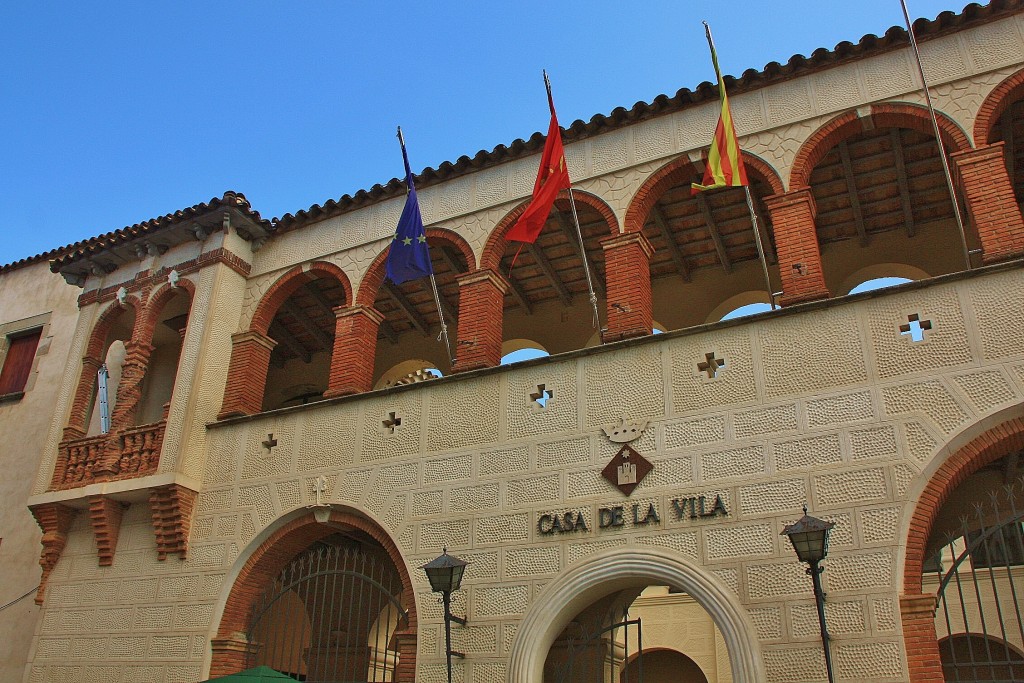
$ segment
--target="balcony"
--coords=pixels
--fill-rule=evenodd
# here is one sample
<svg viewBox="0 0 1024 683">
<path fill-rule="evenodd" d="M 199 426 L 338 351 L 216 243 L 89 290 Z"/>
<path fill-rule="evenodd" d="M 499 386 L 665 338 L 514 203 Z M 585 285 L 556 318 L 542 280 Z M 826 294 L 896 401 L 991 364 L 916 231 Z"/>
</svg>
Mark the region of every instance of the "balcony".
<svg viewBox="0 0 1024 683">
<path fill-rule="evenodd" d="M 64 490 L 86 486 L 95 482 L 120 480 L 141 477 L 156 473 L 166 424 L 166 419 L 151 424 L 135 426 L 111 433 L 64 441 L 59 444 L 58 460 L 50 490 Z"/>
</svg>

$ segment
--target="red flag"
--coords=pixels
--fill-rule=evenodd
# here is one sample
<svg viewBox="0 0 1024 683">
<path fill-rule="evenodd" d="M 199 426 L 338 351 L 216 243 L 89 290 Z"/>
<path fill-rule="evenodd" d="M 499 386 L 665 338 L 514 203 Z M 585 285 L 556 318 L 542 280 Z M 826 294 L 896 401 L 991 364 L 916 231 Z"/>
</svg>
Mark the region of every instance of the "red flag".
<svg viewBox="0 0 1024 683">
<path fill-rule="evenodd" d="M 531 203 L 506 235 L 506 239 L 529 243 L 535 242 L 547 220 L 555 200 L 560 191 L 571 187 L 560 131 L 550 91 L 548 95 L 551 114 L 550 124 Z"/>
</svg>

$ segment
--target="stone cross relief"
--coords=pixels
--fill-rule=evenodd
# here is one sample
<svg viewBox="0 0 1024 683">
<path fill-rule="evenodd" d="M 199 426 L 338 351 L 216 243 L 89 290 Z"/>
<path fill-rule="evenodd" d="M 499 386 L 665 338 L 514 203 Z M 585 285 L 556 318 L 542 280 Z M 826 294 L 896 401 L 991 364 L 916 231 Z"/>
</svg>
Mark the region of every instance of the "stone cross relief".
<svg viewBox="0 0 1024 683">
<path fill-rule="evenodd" d="M 327 491 L 327 480 L 324 475 L 320 475 L 314 482 L 314 489 L 316 496 L 316 506 L 320 507 L 324 505 L 323 498 L 324 495 Z"/>
<path fill-rule="evenodd" d="M 915 313 L 908 316 L 908 322 L 900 325 L 899 328 L 901 336 L 905 336 L 909 335 L 911 341 L 916 342 L 923 341 L 924 337 L 924 331 L 932 329 L 932 320 L 921 320 L 920 315 Z"/>
<path fill-rule="evenodd" d="M 705 361 L 699 362 L 697 366 L 698 371 L 706 373 L 709 379 L 714 379 L 718 376 L 719 370 L 726 364 L 724 359 L 715 358 L 715 352 L 705 353 Z"/>
<path fill-rule="evenodd" d="M 266 450 L 267 455 L 271 455 L 273 451 L 272 449 L 278 445 L 278 440 L 274 437 L 273 433 L 268 433 L 267 439 L 261 441 L 262 445 Z"/>
<path fill-rule="evenodd" d="M 401 426 L 402 422 L 402 418 L 396 415 L 396 412 L 393 411 L 388 413 L 388 417 L 382 421 L 383 428 L 390 434 L 394 434 L 397 427 Z"/>
</svg>

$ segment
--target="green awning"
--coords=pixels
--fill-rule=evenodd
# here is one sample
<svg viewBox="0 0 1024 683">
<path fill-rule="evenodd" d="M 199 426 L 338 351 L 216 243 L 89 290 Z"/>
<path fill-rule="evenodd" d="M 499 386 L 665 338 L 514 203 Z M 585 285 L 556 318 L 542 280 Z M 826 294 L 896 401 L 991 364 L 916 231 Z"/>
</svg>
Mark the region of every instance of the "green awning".
<svg viewBox="0 0 1024 683">
<path fill-rule="evenodd" d="M 256 683 L 290 681 L 295 682 L 295 679 L 266 666 L 260 666 L 255 668 L 221 677 L 202 682 L 209 683 L 214 681 L 218 683 Z"/>
</svg>

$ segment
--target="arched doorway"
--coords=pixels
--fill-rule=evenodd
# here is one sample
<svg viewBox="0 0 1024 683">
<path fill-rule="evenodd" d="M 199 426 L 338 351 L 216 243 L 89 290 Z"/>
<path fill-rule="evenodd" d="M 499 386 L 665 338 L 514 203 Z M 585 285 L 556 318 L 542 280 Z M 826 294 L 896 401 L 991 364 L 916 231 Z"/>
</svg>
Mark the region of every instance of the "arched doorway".
<svg viewBox="0 0 1024 683">
<path fill-rule="evenodd" d="M 720 632 L 732 680 L 736 683 L 751 683 L 766 679 L 755 630 L 747 614 L 730 590 L 701 568 L 675 553 L 661 548 L 627 549 L 618 548 L 592 555 L 580 561 L 547 585 L 524 616 L 512 645 L 509 658 L 509 683 L 553 681 L 566 670 L 564 662 L 570 638 L 580 645 L 578 650 L 585 657 L 601 658 L 600 679 L 618 680 L 630 655 L 616 651 L 618 641 L 629 643 L 629 636 L 623 633 L 621 638 L 613 631 L 628 628 L 624 622 L 633 620 L 627 609 L 648 586 L 670 586 L 690 596 L 706 613 Z M 577 676 L 563 680 L 585 681 Z"/>
<path fill-rule="evenodd" d="M 219 676 L 264 664 L 304 682 L 339 683 L 352 681 L 391 682 L 412 681 L 415 673 L 416 613 L 410 578 L 396 546 L 379 526 L 353 511 L 317 509 L 322 522 L 305 509 L 273 533 L 246 558 L 228 596 L 213 647 L 210 676 Z"/>
<path fill-rule="evenodd" d="M 671 649 L 654 649 L 645 651 L 641 660 L 638 656 L 629 661 L 620 676 L 619 683 L 689 683 L 709 683 L 708 678 L 701 669 L 690 657 Z"/>
</svg>

